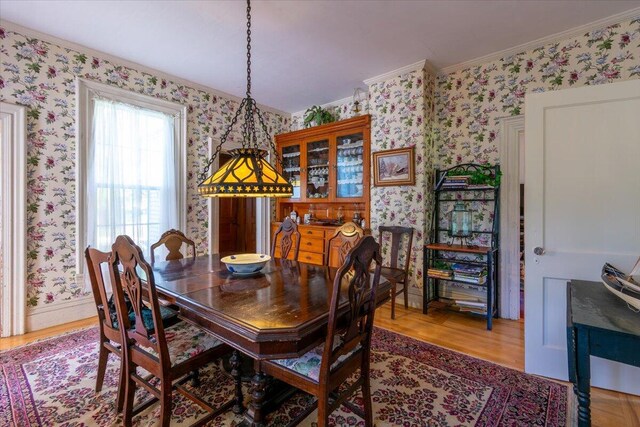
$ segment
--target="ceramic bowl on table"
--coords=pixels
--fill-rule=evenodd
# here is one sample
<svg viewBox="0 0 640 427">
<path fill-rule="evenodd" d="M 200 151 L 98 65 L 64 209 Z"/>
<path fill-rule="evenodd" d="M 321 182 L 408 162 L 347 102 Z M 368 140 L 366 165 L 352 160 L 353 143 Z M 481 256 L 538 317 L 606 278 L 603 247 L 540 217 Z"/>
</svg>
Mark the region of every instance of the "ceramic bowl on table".
<svg viewBox="0 0 640 427">
<path fill-rule="evenodd" d="M 258 273 L 271 258 L 269 255 L 261 254 L 257 254 L 240 254 L 228 256 L 221 259 L 221 262 L 224 263 L 228 270 L 233 273 L 239 275 L 248 275 Z"/>
</svg>

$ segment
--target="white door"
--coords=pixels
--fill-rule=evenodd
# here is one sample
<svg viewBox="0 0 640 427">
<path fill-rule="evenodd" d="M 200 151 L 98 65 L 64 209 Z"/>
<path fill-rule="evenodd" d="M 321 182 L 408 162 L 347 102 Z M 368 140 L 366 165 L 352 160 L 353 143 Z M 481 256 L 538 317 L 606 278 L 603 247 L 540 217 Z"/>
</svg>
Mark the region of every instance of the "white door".
<svg viewBox="0 0 640 427">
<path fill-rule="evenodd" d="M 527 136 L 525 160 L 525 262 L 526 267 L 525 306 L 525 372 L 564 380 L 568 379 L 566 340 L 566 284 L 569 279 L 600 281 L 601 266 L 607 261 L 628 272 L 640 254 L 640 79 L 625 82 L 527 95 L 525 107 L 525 132 Z M 592 385 L 640 395 L 640 369 L 592 357 Z M 534 253 L 534 248 L 543 248 L 544 254 L 539 256 Z"/>
</svg>

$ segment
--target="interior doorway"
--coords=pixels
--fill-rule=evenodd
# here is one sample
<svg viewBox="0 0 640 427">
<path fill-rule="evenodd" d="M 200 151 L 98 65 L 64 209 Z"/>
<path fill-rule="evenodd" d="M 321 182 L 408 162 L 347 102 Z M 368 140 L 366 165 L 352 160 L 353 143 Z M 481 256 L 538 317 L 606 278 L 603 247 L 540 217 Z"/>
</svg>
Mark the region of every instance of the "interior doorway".
<svg viewBox="0 0 640 427">
<path fill-rule="evenodd" d="M 519 296 L 520 306 L 520 310 L 519 314 L 520 318 L 524 318 L 525 312 L 524 297 L 525 291 L 525 188 L 524 161 L 525 157 L 524 142 L 524 131 L 518 133 L 519 157 L 519 196 L 520 219 L 519 225 L 520 247 L 520 260 L 519 264 L 520 282 L 520 291 Z"/>
<path fill-rule="evenodd" d="M 256 198 L 234 198 L 221 197 L 219 200 L 219 227 L 218 231 L 219 239 L 219 252 L 222 254 L 233 253 L 256 253 Z M 228 153 L 220 153 L 220 165 L 222 165 L 232 158 Z"/>
<path fill-rule="evenodd" d="M 24 334 L 26 325 L 26 205 L 26 134 L 26 107 L 0 102 L 0 294 L 0 337 Z"/>
<path fill-rule="evenodd" d="M 515 320 L 522 318 L 524 314 L 524 287 L 525 279 L 524 275 L 525 243 L 524 226 L 525 222 L 524 211 L 524 194 L 525 190 L 524 171 L 525 149 L 524 116 L 512 116 L 501 119 L 500 158 L 502 175 L 500 201 L 501 207 L 500 230 L 500 267 L 499 271 L 500 303 L 500 317 Z"/>
</svg>

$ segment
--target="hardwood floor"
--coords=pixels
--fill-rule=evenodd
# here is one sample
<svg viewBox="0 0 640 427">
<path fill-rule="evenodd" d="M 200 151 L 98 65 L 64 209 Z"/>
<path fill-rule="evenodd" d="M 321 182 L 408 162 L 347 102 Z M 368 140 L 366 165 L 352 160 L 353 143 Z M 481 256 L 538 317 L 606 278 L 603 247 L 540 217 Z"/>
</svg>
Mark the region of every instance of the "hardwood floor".
<svg viewBox="0 0 640 427">
<path fill-rule="evenodd" d="M 48 338 L 63 334 L 77 329 L 81 329 L 96 325 L 98 325 L 98 316 L 93 317 L 73 322 L 44 329 L 22 335 L 5 338 L 0 338 L 0 351 L 13 348 L 39 340 Z"/>
<path fill-rule="evenodd" d="M 376 312 L 376 325 L 389 330 L 453 350 L 519 370 L 524 370 L 524 321 L 494 320 L 493 331 L 486 331 L 484 319 L 442 310 L 431 310 L 429 315 L 425 316 L 418 309 L 405 309 L 400 302 L 396 307 L 396 319 L 391 321 L 389 305 L 385 305 Z M 596 427 L 640 427 L 640 397 L 600 389 L 592 388 L 592 425 Z M 97 317 L 87 319 L 15 337 L 0 338 L 0 350 L 4 350 L 74 330 L 91 326 L 97 324 Z"/>
</svg>

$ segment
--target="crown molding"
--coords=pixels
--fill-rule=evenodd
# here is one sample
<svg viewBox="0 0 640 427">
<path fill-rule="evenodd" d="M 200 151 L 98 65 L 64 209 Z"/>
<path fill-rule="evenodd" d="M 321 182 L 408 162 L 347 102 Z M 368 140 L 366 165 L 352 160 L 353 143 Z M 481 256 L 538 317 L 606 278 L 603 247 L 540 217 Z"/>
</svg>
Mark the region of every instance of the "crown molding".
<svg viewBox="0 0 640 427">
<path fill-rule="evenodd" d="M 420 61 L 374 77 L 372 77 L 363 81 L 367 86 L 380 82 L 414 71 L 423 69 L 434 75 L 438 75 L 438 70 L 426 60 Z M 328 108 L 332 108 L 340 106 L 352 101 L 353 97 L 349 96 L 341 99 L 335 100 L 321 105 L 319 106 L 326 109 Z M 306 110 L 300 110 L 302 111 L 295 112 L 290 115 L 294 116 L 303 116 Z M 368 88 L 364 90 L 368 92 Z"/>
<path fill-rule="evenodd" d="M 395 77 L 415 71 L 425 69 L 427 66 L 427 60 L 425 59 L 414 63 L 382 74 L 364 80 L 363 82 L 368 86 L 381 82 L 388 80 Z M 428 67 L 431 68 L 431 66 Z"/>
<path fill-rule="evenodd" d="M 321 106 L 319 107 L 326 109 L 338 107 L 347 103 L 351 102 L 353 98 L 353 96 L 349 96 L 338 100 L 331 101 L 327 103 L 319 105 Z M 301 110 L 290 114 L 292 117 L 297 116 L 304 116 L 306 110 Z M 369 92 L 364 91 L 367 93 Z"/>
<path fill-rule="evenodd" d="M 573 37 L 582 35 L 591 31 L 626 21 L 635 18 L 640 18 L 640 7 L 632 9 L 579 26 L 512 47 L 463 62 L 442 68 L 439 72 L 441 74 L 448 74 L 501 59 L 506 57 L 524 52 L 540 47 L 544 45 L 561 41 Z"/>
<path fill-rule="evenodd" d="M 350 96 L 324 104 L 321 105 L 322 108 L 325 108 L 338 107 L 353 101 L 353 96 Z M 364 92 L 367 93 L 369 92 Z"/>
<path fill-rule="evenodd" d="M 242 98 L 228 93 L 169 74 L 128 60 L 93 49 L 83 45 L 79 44 L 34 30 L 6 20 L 0 19 L 0 25 L 6 29 L 26 36 L 39 39 L 59 46 L 63 48 L 81 52 L 104 59 L 115 64 L 120 65 L 161 78 L 165 79 L 173 83 L 190 87 L 190 88 L 205 92 L 230 100 L 240 103 Z M 273 107 L 258 103 L 260 109 L 289 118 L 291 117 L 291 113 L 283 111 Z"/>
</svg>

